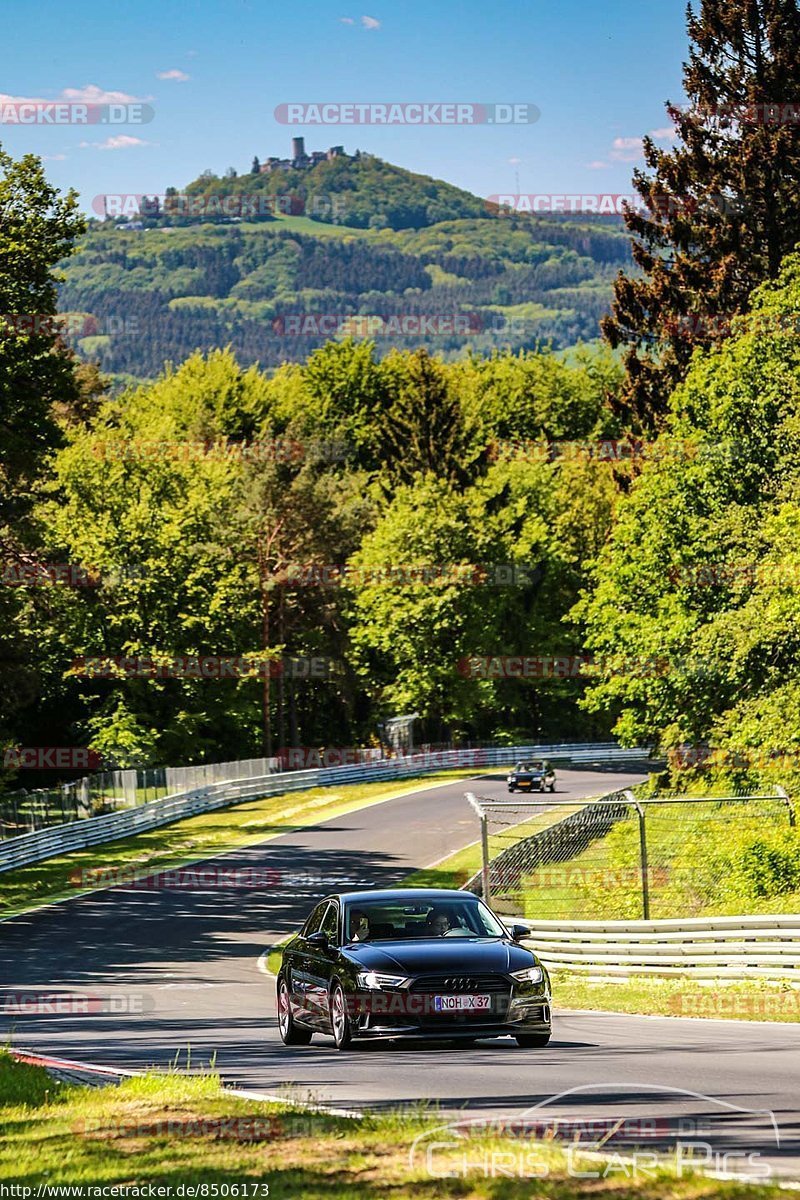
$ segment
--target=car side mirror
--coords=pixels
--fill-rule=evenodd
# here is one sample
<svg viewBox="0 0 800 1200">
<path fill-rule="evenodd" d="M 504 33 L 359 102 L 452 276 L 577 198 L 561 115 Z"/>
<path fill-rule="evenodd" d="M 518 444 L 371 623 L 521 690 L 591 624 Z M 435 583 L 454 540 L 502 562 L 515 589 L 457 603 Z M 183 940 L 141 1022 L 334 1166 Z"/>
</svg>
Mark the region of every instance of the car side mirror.
<svg viewBox="0 0 800 1200">
<path fill-rule="evenodd" d="M 330 951 L 330 940 L 328 934 L 323 931 L 317 931 L 308 936 L 307 940 L 308 944 L 325 952 Z"/>
<path fill-rule="evenodd" d="M 512 940 L 516 942 L 519 942 L 530 936 L 530 931 L 528 927 L 520 924 L 513 924 L 510 929 Z"/>
</svg>

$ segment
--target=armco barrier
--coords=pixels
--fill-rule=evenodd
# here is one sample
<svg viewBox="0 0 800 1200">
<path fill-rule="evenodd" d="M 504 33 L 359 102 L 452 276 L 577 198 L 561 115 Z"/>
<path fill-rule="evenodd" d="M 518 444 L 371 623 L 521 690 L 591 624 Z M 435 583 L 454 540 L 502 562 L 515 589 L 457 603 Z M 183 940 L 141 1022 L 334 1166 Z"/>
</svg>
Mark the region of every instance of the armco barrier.
<svg viewBox="0 0 800 1200">
<path fill-rule="evenodd" d="M 0 872 L 47 859 L 70 851 L 108 842 L 168 824 L 196 814 L 258 798 L 316 787 L 395 779 L 451 768 L 507 765 L 526 757 L 549 757 L 578 764 L 592 762 L 605 764 L 644 759 L 646 751 L 622 748 L 614 743 L 576 743 L 570 744 L 443 751 L 383 760 L 376 764 L 362 764 L 265 774 L 260 777 L 229 780 L 181 792 L 132 808 L 51 827 L 0 842 Z"/>
<path fill-rule="evenodd" d="M 760 978 L 800 982 L 800 914 L 765 915 L 626 921 L 539 921 L 514 919 L 530 928 L 530 936 L 525 941 L 550 969 L 561 969 L 580 974 L 615 978 L 687 976 L 702 979 Z"/>
</svg>

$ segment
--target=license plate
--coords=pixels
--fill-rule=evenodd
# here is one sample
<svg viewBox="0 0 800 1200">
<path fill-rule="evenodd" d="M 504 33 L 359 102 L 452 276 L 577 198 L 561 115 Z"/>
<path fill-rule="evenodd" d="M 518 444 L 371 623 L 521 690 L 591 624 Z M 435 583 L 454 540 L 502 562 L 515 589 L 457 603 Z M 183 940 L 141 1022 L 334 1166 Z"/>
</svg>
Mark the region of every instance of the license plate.
<svg viewBox="0 0 800 1200">
<path fill-rule="evenodd" d="M 437 995 L 433 996 L 434 1004 L 434 1010 L 438 1012 L 463 1011 L 485 1011 L 490 1009 L 491 1003 L 491 995 Z"/>
</svg>

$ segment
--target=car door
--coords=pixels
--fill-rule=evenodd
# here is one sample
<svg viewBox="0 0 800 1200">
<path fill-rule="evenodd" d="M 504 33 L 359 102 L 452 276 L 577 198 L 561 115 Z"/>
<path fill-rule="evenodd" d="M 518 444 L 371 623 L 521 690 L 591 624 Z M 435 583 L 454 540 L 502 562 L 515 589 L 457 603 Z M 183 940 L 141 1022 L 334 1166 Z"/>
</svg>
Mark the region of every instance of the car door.
<svg viewBox="0 0 800 1200">
<path fill-rule="evenodd" d="M 310 947 L 307 940 L 310 935 L 319 930 L 330 901 L 326 900 L 316 906 L 308 918 L 292 951 L 287 973 L 290 992 L 290 1003 L 293 1014 L 304 1024 L 316 1024 L 313 1000 L 312 975 L 312 960 L 313 947 Z"/>
<path fill-rule="evenodd" d="M 315 1026 L 330 1032 L 330 987 L 336 960 L 339 941 L 339 903 L 335 900 L 329 900 L 318 931 L 327 934 L 329 945 L 328 951 L 319 945 L 309 946 L 308 964 L 308 995 L 310 1008 L 313 1012 Z"/>
</svg>

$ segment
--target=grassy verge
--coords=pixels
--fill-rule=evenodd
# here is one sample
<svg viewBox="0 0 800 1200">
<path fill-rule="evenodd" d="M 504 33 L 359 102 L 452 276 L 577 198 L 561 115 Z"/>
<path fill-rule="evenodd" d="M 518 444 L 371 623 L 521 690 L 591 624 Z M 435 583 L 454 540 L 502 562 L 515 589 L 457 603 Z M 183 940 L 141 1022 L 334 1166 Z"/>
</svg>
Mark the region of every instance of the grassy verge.
<svg viewBox="0 0 800 1200">
<path fill-rule="evenodd" d="M 790 826 L 787 808 L 781 801 L 764 799 L 743 803 L 699 801 L 695 804 L 664 804 L 646 809 L 646 836 L 648 850 L 651 918 L 738 915 L 742 913 L 795 913 L 800 911 L 800 829 Z M 640 919 L 642 912 L 642 898 L 639 824 L 633 813 L 568 861 L 545 864 L 524 877 L 519 886 L 519 912 L 526 917 L 570 920 L 593 919 Z"/>
<path fill-rule="evenodd" d="M 122 1184 L 126 1189 L 168 1185 L 176 1197 L 179 1185 L 204 1184 L 210 1197 L 213 1184 L 247 1187 L 247 1196 L 270 1197 L 324 1197 L 333 1200 L 398 1200 L 469 1197 L 475 1200 L 515 1200 L 535 1194 L 554 1200 L 608 1196 L 614 1200 L 697 1200 L 701 1198 L 742 1196 L 743 1185 L 672 1173 L 649 1162 L 643 1175 L 608 1158 L 574 1156 L 570 1175 L 566 1152 L 560 1144 L 503 1139 L 485 1134 L 426 1155 L 424 1145 L 411 1155 L 414 1139 L 436 1124 L 422 1113 L 380 1115 L 356 1121 L 304 1111 L 296 1107 L 240 1099 L 225 1093 L 215 1076 L 148 1075 L 103 1090 L 57 1084 L 40 1068 L 17 1063 L 0 1052 L 0 1111 L 5 1135 L 0 1152 L 0 1184 L 35 1189 L 39 1184 L 80 1187 Z M 776 1195 L 776 1187 L 747 1188 L 748 1194 Z"/>
<path fill-rule="evenodd" d="M 552 973 L 554 1003 L 557 1009 L 585 1009 L 622 1012 L 636 1014 L 758 1021 L 800 1022 L 800 990 L 787 984 L 771 984 L 752 981 L 737 983 L 704 983 L 689 978 L 655 979 L 640 977 L 618 982 L 591 981 L 561 971 Z"/>
<path fill-rule="evenodd" d="M 403 795 L 425 786 L 474 776 L 474 769 L 466 777 L 463 771 L 452 770 L 428 776 L 315 789 L 269 797 L 209 812 L 127 838 L 57 857 L 3 874 L 1 916 L 5 917 L 77 894 L 85 886 L 86 874 L 126 869 L 144 875 L 152 871 L 172 869 L 238 848 L 265 841 L 284 833 L 364 807 L 390 797 Z"/>
</svg>

